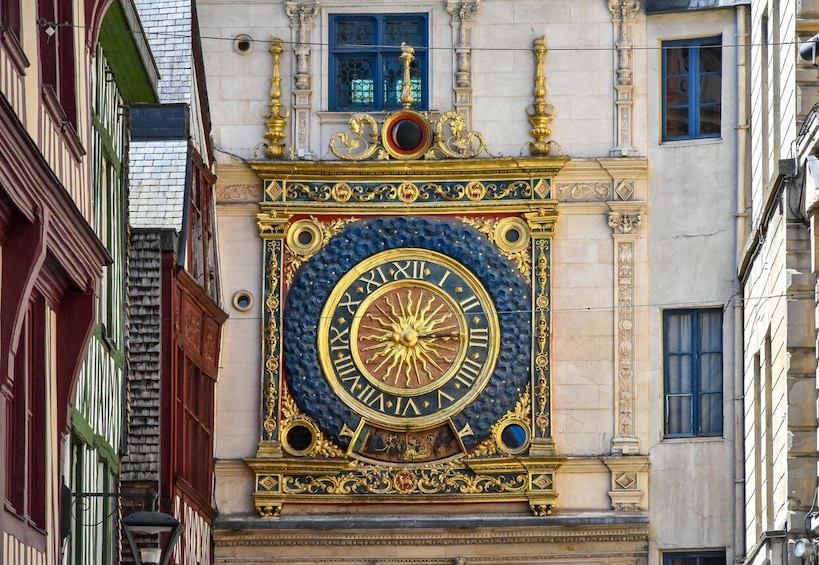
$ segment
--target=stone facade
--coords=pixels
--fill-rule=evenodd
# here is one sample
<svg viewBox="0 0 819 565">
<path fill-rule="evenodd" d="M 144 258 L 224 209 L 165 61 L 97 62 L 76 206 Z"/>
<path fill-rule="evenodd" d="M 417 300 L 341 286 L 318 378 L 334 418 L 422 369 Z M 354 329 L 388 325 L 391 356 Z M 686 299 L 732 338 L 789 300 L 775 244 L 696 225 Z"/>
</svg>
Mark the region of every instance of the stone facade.
<svg viewBox="0 0 819 565">
<path fill-rule="evenodd" d="M 816 340 L 814 235 L 811 160 L 816 147 L 816 78 L 811 69 L 810 56 L 795 57 L 789 42 L 802 46 L 815 32 L 816 12 L 811 2 L 788 6 L 756 1 L 751 8 L 749 81 L 750 87 L 750 163 L 748 188 L 741 201 L 745 209 L 739 235 L 743 243 L 740 266 L 744 303 L 744 401 L 745 543 L 748 563 L 786 563 L 794 539 L 814 537 L 809 519 L 816 505 Z"/>
<path fill-rule="evenodd" d="M 355 3 L 327 0 L 273 5 L 239 2 L 198 2 L 214 129 L 223 303 L 234 304 L 225 327 L 217 405 L 214 559 L 217 563 L 250 563 L 272 558 L 289 563 L 327 563 L 342 554 L 350 563 L 660 563 L 672 554 L 716 552 L 728 562 L 742 556 L 740 467 L 736 466 L 736 371 L 742 348 L 734 339 L 742 322 L 736 314 L 737 178 L 745 163 L 737 157 L 743 139 L 741 53 L 733 40 L 742 30 L 743 8 L 720 6 L 710 10 L 647 14 L 638 1 L 432 1 Z M 289 308 L 280 306 L 302 261 L 292 234 L 298 221 L 330 240 L 342 230 L 332 220 L 401 215 L 474 215 L 473 223 L 505 216 L 520 218 L 531 241 L 527 274 L 533 294 L 532 404 L 527 413 L 532 442 L 508 460 L 509 468 L 553 464 L 548 503 L 509 495 L 508 500 L 426 496 L 409 488 L 404 499 L 367 497 L 304 498 L 276 481 L 309 466 L 279 432 L 304 414 L 288 412 L 281 339 Z M 388 115 L 354 121 L 350 113 L 330 112 L 330 15 L 425 13 L 429 28 L 429 121 L 435 124 L 453 108 L 461 112 L 479 155 L 402 161 L 346 158 L 336 141 L 355 138 L 375 156 L 379 142 L 355 135 Z M 663 312 L 692 308 L 723 309 L 721 433 L 710 437 L 670 437 L 665 431 Z M 722 37 L 721 137 L 661 143 L 661 42 L 706 36 Z M 387 185 L 429 176 L 442 188 L 448 180 L 519 174 L 532 184 L 532 201 L 489 204 L 478 193 L 470 203 L 418 198 L 407 185 L 403 205 L 385 195 L 380 207 L 352 203 L 374 177 Z M 416 468 L 377 466 L 378 473 L 410 480 Z M 302 480 L 341 476 L 317 467 Z M 321 445 L 326 457 L 345 462 L 331 442 Z"/>
</svg>

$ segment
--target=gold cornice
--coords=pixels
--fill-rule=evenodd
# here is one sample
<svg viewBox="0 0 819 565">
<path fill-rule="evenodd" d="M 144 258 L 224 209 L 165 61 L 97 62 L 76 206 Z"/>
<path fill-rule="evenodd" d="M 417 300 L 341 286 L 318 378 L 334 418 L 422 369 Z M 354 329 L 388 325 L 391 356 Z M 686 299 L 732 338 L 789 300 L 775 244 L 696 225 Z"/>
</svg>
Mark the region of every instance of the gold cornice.
<svg viewBox="0 0 819 565">
<path fill-rule="evenodd" d="M 491 213 L 513 213 L 536 212 L 542 209 L 551 210 L 550 201 L 533 201 L 499 202 L 494 201 L 482 202 L 470 202 L 466 205 L 447 203 L 422 203 L 411 205 L 396 203 L 381 204 L 377 207 L 365 204 L 351 205 L 343 205 L 331 203 L 322 203 L 318 205 L 314 202 L 259 203 L 259 207 L 265 212 L 274 211 L 279 214 L 309 214 L 318 216 L 323 215 L 352 214 L 363 217 L 372 215 L 379 216 L 387 214 L 406 214 L 410 212 L 440 214 L 463 214 L 468 206 L 470 213 L 486 212 Z M 320 207 L 320 214 L 316 211 Z"/>
<path fill-rule="evenodd" d="M 550 178 L 557 174 L 570 159 L 561 157 L 513 158 L 426 161 L 381 161 L 369 162 L 325 161 L 316 162 L 308 161 L 255 161 L 248 164 L 262 179 L 274 179 L 325 180 L 337 178 L 363 180 L 383 180 L 390 177 L 431 179 L 442 178 L 451 179 L 488 177 L 497 178 L 545 177 Z"/>
</svg>

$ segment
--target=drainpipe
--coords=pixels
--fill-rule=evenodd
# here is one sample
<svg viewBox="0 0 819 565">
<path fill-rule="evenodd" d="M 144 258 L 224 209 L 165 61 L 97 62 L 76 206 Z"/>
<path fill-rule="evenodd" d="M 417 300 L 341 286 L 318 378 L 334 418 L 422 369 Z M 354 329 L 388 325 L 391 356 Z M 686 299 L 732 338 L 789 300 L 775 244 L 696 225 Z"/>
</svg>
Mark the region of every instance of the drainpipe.
<svg viewBox="0 0 819 565">
<path fill-rule="evenodd" d="M 734 392 L 734 418 L 735 422 L 734 439 L 734 492 L 735 500 L 734 523 L 734 563 L 743 563 L 745 554 L 744 515 L 744 424 L 744 301 L 738 298 L 744 294 L 744 288 L 741 281 L 737 280 L 738 291 L 734 302 L 734 373 L 735 377 Z M 736 214 L 736 257 L 738 266 L 742 264 L 746 234 L 747 204 L 746 200 L 748 136 L 749 130 L 748 118 L 747 49 L 748 39 L 747 7 L 741 4 L 736 11 L 736 42 L 737 85 L 739 95 L 737 99 L 736 141 L 737 153 Z"/>
</svg>

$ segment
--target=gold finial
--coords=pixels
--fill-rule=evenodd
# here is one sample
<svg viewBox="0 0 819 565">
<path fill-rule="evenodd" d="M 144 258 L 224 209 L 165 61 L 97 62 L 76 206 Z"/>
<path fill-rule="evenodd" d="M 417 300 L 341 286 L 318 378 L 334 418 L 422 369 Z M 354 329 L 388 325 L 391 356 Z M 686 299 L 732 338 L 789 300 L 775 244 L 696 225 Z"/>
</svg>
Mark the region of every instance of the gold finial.
<svg viewBox="0 0 819 565">
<path fill-rule="evenodd" d="M 270 98 L 270 117 L 266 120 L 267 132 L 264 136 L 269 142 L 266 149 L 266 153 L 270 158 L 281 159 L 284 154 L 284 145 L 283 141 L 286 136 L 285 129 L 289 113 L 283 106 L 280 100 L 282 95 L 280 67 L 279 60 L 283 50 L 283 40 L 271 36 L 269 50 L 273 57 L 273 71 L 271 79 Z"/>
<path fill-rule="evenodd" d="M 405 42 L 401 42 L 402 55 L 398 58 L 403 64 L 403 79 L 402 90 L 400 99 L 402 104 L 405 109 L 410 109 L 414 101 L 413 97 L 411 80 L 410 67 L 415 58 L 414 55 L 414 48 L 407 46 Z"/>
<path fill-rule="evenodd" d="M 546 51 L 546 39 L 544 35 L 533 41 L 533 52 L 536 58 L 536 71 L 534 81 L 534 95 L 535 101 L 529 112 L 529 120 L 533 127 L 530 131 L 530 135 L 535 138 L 535 142 L 530 144 L 532 155 L 548 155 L 551 151 L 553 145 L 558 145 L 553 141 L 546 141 L 551 134 L 551 130 L 548 126 L 555 112 L 554 106 L 546 102 L 546 92 L 544 69 L 544 62 Z"/>
</svg>

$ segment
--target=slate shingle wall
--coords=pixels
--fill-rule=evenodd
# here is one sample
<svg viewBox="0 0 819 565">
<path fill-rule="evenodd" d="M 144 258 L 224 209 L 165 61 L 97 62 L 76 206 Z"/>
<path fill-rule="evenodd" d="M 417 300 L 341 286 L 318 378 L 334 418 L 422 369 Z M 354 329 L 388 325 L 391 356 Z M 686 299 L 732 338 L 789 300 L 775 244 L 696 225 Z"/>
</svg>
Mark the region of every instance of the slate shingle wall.
<svg viewBox="0 0 819 565">
<path fill-rule="evenodd" d="M 161 338 L 161 276 L 162 257 L 160 233 L 131 232 L 130 267 L 128 277 L 128 287 L 130 322 L 128 364 L 130 369 L 127 387 L 129 412 L 126 447 L 126 453 L 122 460 L 121 477 L 123 481 L 155 481 L 159 480 L 160 436 Z"/>
</svg>

